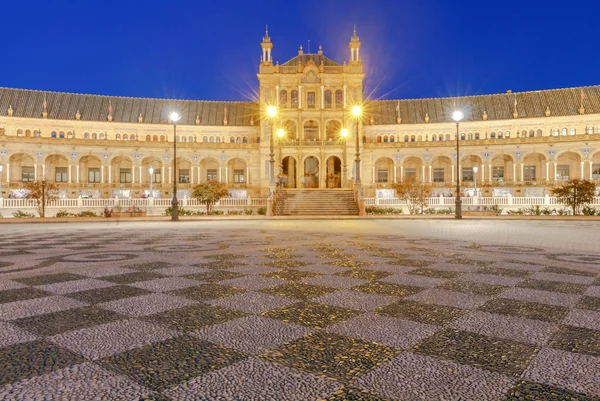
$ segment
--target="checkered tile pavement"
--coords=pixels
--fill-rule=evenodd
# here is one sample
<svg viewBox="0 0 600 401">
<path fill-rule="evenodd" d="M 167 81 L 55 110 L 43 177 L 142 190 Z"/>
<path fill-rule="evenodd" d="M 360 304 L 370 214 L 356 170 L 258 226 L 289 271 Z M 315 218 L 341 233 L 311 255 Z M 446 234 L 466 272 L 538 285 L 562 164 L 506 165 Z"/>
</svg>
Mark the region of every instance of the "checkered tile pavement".
<svg viewBox="0 0 600 401">
<path fill-rule="evenodd" d="M 141 236 L 139 231 L 103 233 L 101 237 L 72 243 L 73 233 L 65 232 L 0 238 L 0 400 L 313 400 L 600 400 L 600 255 L 562 255 L 549 249 L 479 246 L 469 243 L 385 236 L 305 234 L 296 236 L 258 230 L 231 235 L 225 231 L 206 233 L 188 226 L 185 231 Z"/>
</svg>

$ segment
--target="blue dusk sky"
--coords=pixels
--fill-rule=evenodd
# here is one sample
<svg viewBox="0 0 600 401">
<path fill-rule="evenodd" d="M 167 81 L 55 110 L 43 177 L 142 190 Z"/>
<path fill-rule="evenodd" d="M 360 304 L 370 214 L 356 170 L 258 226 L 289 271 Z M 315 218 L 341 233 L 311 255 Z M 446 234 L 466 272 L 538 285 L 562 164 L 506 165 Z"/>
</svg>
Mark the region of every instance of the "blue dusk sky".
<svg viewBox="0 0 600 401">
<path fill-rule="evenodd" d="M 281 64 L 295 56 L 300 45 L 314 53 L 321 44 L 326 55 L 341 63 L 349 58 L 348 43 L 355 23 L 362 44 L 361 53 L 366 75 L 364 93 L 375 99 L 399 99 L 469 95 L 558 88 L 600 84 L 600 29 L 598 23 L 600 0 L 565 1 L 561 0 L 480 1 L 466 0 L 392 0 L 212 1 L 128 1 L 52 1 L 23 0 L 2 2 L 0 86 L 55 91 L 125 96 L 213 100 L 252 100 L 258 85 L 256 75 L 261 54 L 260 44 L 267 24 L 274 47 L 273 59 Z"/>
</svg>

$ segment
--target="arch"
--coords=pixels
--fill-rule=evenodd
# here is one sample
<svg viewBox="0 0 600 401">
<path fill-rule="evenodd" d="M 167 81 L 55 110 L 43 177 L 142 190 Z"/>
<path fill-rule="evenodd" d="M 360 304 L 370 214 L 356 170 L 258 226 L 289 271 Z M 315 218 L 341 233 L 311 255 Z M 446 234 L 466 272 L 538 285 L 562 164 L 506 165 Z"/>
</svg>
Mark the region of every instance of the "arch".
<svg viewBox="0 0 600 401">
<path fill-rule="evenodd" d="M 207 143 L 208 141 L 208 137 L 207 136 L 203 136 L 203 143 Z"/>
<path fill-rule="evenodd" d="M 84 139 L 88 140 L 89 138 L 90 140 L 90 136 L 89 132 L 85 132 L 84 135 Z"/>
<path fill-rule="evenodd" d="M 340 158 L 336 156 L 332 155 L 332 156 L 327 157 L 325 164 L 326 169 L 325 184 L 325 188 L 342 188 L 342 162 Z"/>
<path fill-rule="evenodd" d="M 304 175 L 301 179 L 304 188 L 319 188 L 319 159 L 314 156 L 308 156 L 303 159 Z"/>
<path fill-rule="evenodd" d="M 430 162 L 432 169 L 432 174 L 431 181 L 434 183 L 452 183 L 452 168 L 453 162 L 451 158 L 443 155 L 439 155 L 432 158 Z"/>
<path fill-rule="evenodd" d="M 31 137 L 31 130 L 27 129 L 26 131 L 25 129 L 25 137 Z"/>
<path fill-rule="evenodd" d="M 79 169 L 79 182 L 86 184 L 97 184 L 101 183 L 102 177 L 101 171 L 102 167 L 102 162 L 99 156 L 88 154 L 80 157 L 78 161 Z"/>
<path fill-rule="evenodd" d="M 244 144 L 248 143 L 248 137 L 244 136 L 242 139 L 242 143 L 244 143 Z"/>
<path fill-rule="evenodd" d="M 129 156 L 123 155 L 116 155 L 110 159 L 112 182 L 119 184 L 132 184 L 134 175 L 136 172 L 133 171 L 133 160 Z M 136 177 L 136 181 L 140 178 Z"/>
<path fill-rule="evenodd" d="M 235 143 L 235 138 L 236 137 L 232 136 L 230 138 L 230 143 Z"/>
<path fill-rule="evenodd" d="M 539 137 L 542 137 L 543 135 L 543 133 L 541 129 L 538 129 L 536 133 L 537 135 L 535 136 Z"/>
<path fill-rule="evenodd" d="M 93 140 L 97 140 L 98 138 L 98 137 L 97 133 L 93 132 L 91 138 Z"/>
<path fill-rule="evenodd" d="M 392 183 L 394 179 L 394 169 L 395 165 L 393 160 L 388 157 L 381 157 L 376 159 L 374 164 L 375 172 L 374 170 L 375 175 L 374 179 L 376 184 L 385 184 Z"/>
<path fill-rule="evenodd" d="M 23 137 L 24 135 L 23 131 L 22 129 L 18 129 L 16 133 L 16 136 L 19 137 Z"/>
<path fill-rule="evenodd" d="M 333 107 L 332 94 L 331 89 L 330 91 L 329 89 L 324 92 L 324 98 L 325 108 L 331 108 Z"/>
<path fill-rule="evenodd" d="M 121 136 L 118 132 L 115 136 L 115 140 L 121 140 Z"/>
<path fill-rule="evenodd" d="M 105 133 L 101 132 L 99 135 L 99 139 L 102 140 L 108 139 L 107 138 L 107 137 Z"/>
<path fill-rule="evenodd" d="M 335 108 L 342 108 L 343 106 L 343 94 L 341 90 L 336 90 L 335 95 Z"/>
<path fill-rule="evenodd" d="M 451 139 L 451 138 L 450 134 L 446 134 L 445 140 L 448 141 L 452 140 Z"/>
<path fill-rule="evenodd" d="M 416 141 L 416 137 L 415 135 L 411 135 L 410 138 L 410 142 L 414 142 Z"/>
<path fill-rule="evenodd" d="M 529 132 L 529 138 L 534 138 L 535 136 L 535 131 L 532 129 L 530 129 Z"/>
<path fill-rule="evenodd" d="M 296 90 L 292 90 L 290 94 L 291 106 L 291 107 L 295 108 L 293 107 L 297 108 L 299 104 L 298 101 L 298 91 Z"/>
<path fill-rule="evenodd" d="M 281 90 L 279 94 L 279 106 L 283 108 L 287 108 L 288 104 L 288 100 L 287 91 L 285 90 Z"/>
<path fill-rule="evenodd" d="M 188 142 L 196 142 L 195 138 L 196 140 L 195 136 L 189 136 L 188 138 Z"/>
<path fill-rule="evenodd" d="M 33 131 L 33 137 L 40 137 L 40 134 L 39 129 L 38 131 L 37 129 Z"/>
<path fill-rule="evenodd" d="M 128 134 L 123 134 L 123 140 L 125 141 L 129 140 Z"/>
<path fill-rule="evenodd" d="M 166 140 L 166 139 L 165 135 L 160 135 L 160 142 L 165 142 Z"/>
<path fill-rule="evenodd" d="M 67 139 L 73 139 L 75 136 L 73 132 L 71 131 L 67 131 L 66 136 Z"/>
<path fill-rule="evenodd" d="M 236 186 L 245 186 L 247 182 L 247 169 L 248 165 L 246 160 L 240 157 L 236 157 L 227 161 L 227 173 L 228 177 L 226 182 L 232 183 Z"/>
<path fill-rule="evenodd" d="M 36 165 L 36 159 L 34 155 L 27 152 L 20 152 L 10 156 L 8 160 L 10 167 L 9 174 L 6 178 L 8 182 L 29 181 L 34 181 L 36 177 L 35 167 Z"/>
<path fill-rule="evenodd" d="M 283 188 L 297 188 L 297 178 L 298 172 L 297 161 L 295 157 L 291 156 L 285 156 L 282 161 L 282 173 L 285 178 L 283 181 Z"/>
<path fill-rule="evenodd" d="M 291 120 L 286 120 L 281 124 L 281 128 L 284 130 L 285 134 L 284 138 L 289 139 L 298 139 L 297 126 L 295 121 Z"/>
<path fill-rule="evenodd" d="M 214 157 L 205 157 L 200 162 L 200 175 L 199 179 L 200 183 L 205 183 L 209 181 L 216 181 L 220 180 L 220 176 L 219 172 L 221 168 L 221 163 L 219 159 Z"/>
<path fill-rule="evenodd" d="M 576 152 L 572 151 L 564 151 L 556 155 L 556 161 L 555 165 L 556 171 L 556 180 L 567 180 L 575 178 L 581 178 L 581 162 L 582 158 L 580 154 Z"/>
<path fill-rule="evenodd" d="M 409 142 L 409 136 L 408 135 L 404 135 L 404 142 Z"/>
<path fill-rule="evenodd" d="M 390 142 L 393 143 L 395 142 L 395 137 L 396 136 L 392 135 L 390 137 Z"/>
<path fill-rule="evenodd" d="M 217 143 L 221 143 L 221 138 L 220 136 L 216 136 L 215 141 Z"/>
<path fill-rule="evenodd" d="M 52 181 L 60 183 L 69 183 L 69 170 L 70 166 L 68 157 L 66 155 L 59 153 L 53 153 L 48 155 L 44 158 L 44 162 L 46 173 L 46 178 Z"/>
<path fill-rule="evenodd" d="M 382 141 L 382 136 L 380 135 L 379 134 L 376 138 L 376 142 L 379 143 L 383 142 Z"/>
<path fill-rule="evenodd" d="M 315 120 L 308 120 L 304 123 L 303 128 L 303 139 L 306 141 L 316 141 L 320 140 L 319 125 L 317 121 Z"/>
<path fill-rule="evenodd" d="M 547 158 L 544 154 L 535 152 L 531 152 L 522 157 L 523 171 L 523 176 L 521 177 L 521 181 L 529 182 L 533 182 L 544 179 L 549 179 L 546 176 L 546 164 Z"/>
<path fill-rule="evenodd" d="M 422 167 L 424 166 L 424 162 L 422 158 L 418 156 L 410 156 L 402 160 L 403 175 L 402 180 L 414 180 L 418 182 L 424 182 Z"/>
<path fill-rule="evenodd" d="M 490 181 L 500 183 L 502 186 L 504 183 L 511 182 L 515 179 L 513 175 L 513 169 L 514 161 L 513 157 L 507 154 L 498 154 L 493 156 L 491 163 L 492 167 L 492 180 Z"/>
</svg>

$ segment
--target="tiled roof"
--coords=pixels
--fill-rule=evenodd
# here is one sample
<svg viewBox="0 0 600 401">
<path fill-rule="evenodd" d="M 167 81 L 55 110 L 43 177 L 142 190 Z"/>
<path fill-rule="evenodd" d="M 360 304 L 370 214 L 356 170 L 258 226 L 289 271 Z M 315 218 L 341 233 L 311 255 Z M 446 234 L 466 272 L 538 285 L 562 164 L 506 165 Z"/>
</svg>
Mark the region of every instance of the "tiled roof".
<svg viewBox="0 0 600 401">
<path fill-rule="evenodd" d="M 567 116 L 578 115 L 581 102 L 581 93 L 584 93 L 583 106 L 586 114 L 600 114 L 600 85 L 594 86 L 512 93 L 471 96 L 452 98 L 440 98 L 401 100 L 379 100 L 370 102 L 365 109 L 365 119 L 373 119 L 373 125 L 397 124 L 398 111 L 401 118 L 401 124 L 415 124 L 424 123 L 426 114 L 428 114 L 430 123 L 453 122 L 451 115 L 452 111 L 459 108 L 465 113 L 464 121 L 482 121 L 484 112 L 486 112 L 489 120 L 504 120 L 513 119 L 513 112 L 515 108 L 515 98 L 518 118 L 529 118 L 544 117 L 548 106 L 552 116 Z"/>
<path fill-rule="evenodd" d="M 143 122 L 153 124 L 169 124 L 168 115 L 173 110 L 178 111 L 182 117 L 178 124 L 187 125 L 195 125 L 197 115 L 200 119 L 200 125 L 223 125 L 224 115 L 226 108 L 228 125 L 233 126 L 249 126 L 252 117 L 257 125 L 259 121 L 259 108 L 257 103 L 251 102 L 227 102 L 124 97 L 79 94 L 18 89 L 0 88 L 0 116 L 7 116 L 9 106 L 13 107 L 15 117 L 41 118 L 42 114 L 44 99 L 46 99 L 49 119 L 75 120 L 76 111 L 80 111 L 82 121 L 107 121 L 109 103 L 112 107 L 113 121 L 120 122 L 137 123 L 140 112 L 143 117 Z"/>
<path fill-rule="evenodd" d="M 333 60 L 323 55 L 315 54 L 302 54 L 295 57 L 282 64 L 282 66 L 296 66 L 301 63 L 302 66 L 305 66 L 312 60 L 318 67 L 322 61 L 324 66 L 340 66 L 342 65 Z"/>
</svg>

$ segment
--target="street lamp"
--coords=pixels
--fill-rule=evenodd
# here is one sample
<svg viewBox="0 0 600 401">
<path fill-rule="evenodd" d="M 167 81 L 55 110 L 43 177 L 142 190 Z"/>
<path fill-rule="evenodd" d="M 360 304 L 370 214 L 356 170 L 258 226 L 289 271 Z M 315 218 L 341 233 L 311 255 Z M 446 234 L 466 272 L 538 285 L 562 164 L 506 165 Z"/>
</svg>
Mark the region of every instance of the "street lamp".
<svg viewBox="0 0 600 401">
<path fill-rule="evenodd" d="M 344 128 L 341 131 L 341 135 L 343 142 L 343 169 L 342 184 L 342 188 L 346 188 L 347 167 L 347 159 L 346 161 L 347 155 L 346 156 L 347 150 L 347 138 L 349 134 L 349 133 L 348 129 Z"/>
<path fill-rule="evenodd" d="M 474 165 L 473 169 L 474 177 L 474 196 L 478 196 L 477 189 L 477 179 L 478 165 Z"/>
<path fill-rule="evenodd" d="M 277 114 L 277 110 L 276 106 L 267 106 L 267 116 L 269 117 L 270 131 L 269 133 L 270 143 L 270 186 L 275 186 L 276 184 L 274 174 L 275 155 L 274 152 L 273 123 L 275 118 Z"/>
<path fill-rule="evenodd" d="M 151 165 L 149 168 L 150 182 L 150 198 L 153 198 L 153 177 L 154 169 Z"/>
<path fill-rule="evenodd" d="M 362 109 L 360 105 L 356 105 L 352 107 L 352 113 L 356 120 L 356 156 L 355 160 L 356 168 L 356 177 L 355 184 L 361 184 L 360 175 L 360 160 L 359 137 L 359 120 L 362 113 Z"/>
<path fill-rule="evenodd" d="M 282 146 L 282 139 L 284 138 L 285 134 L 285 133 L 284 129 L 280 128 L 277 131 L 278 140 L 279 146 L 279 174 L 283 176 L 283 165 Z M 281 180 L 278 180 L 280 185 L 281 185 Z"/>
<path fill-rule="evenodd" d="M 178 211 L 177 188 L 176 172 L 177 166 L 176 157 L 176 142 L 177 144 L 176 135 L 176 123 L 180 120 L 181 116 L 176 112 L 174 111 L 169 114 L 169 118 L 172 122 L 174 131 L 173 149 L 174 153 L 173 160 L 173 187 L 172 210 L 172 214 L 171 221 L 178 221 Z"/>
<path fill-rule="evenodd" d="M 460 194 L 460 156 L 459 133 L 459 125 L 460 121 L 464 118 L 464 114 L 459 110 L 455 110 L 452 115 L 452 119 L 456 122 L 456 135 L 457 167 L 457 180 L 456 189 L 455 212 L 455 219 L 462 219 L 461 201 Z"/>
</svg>

